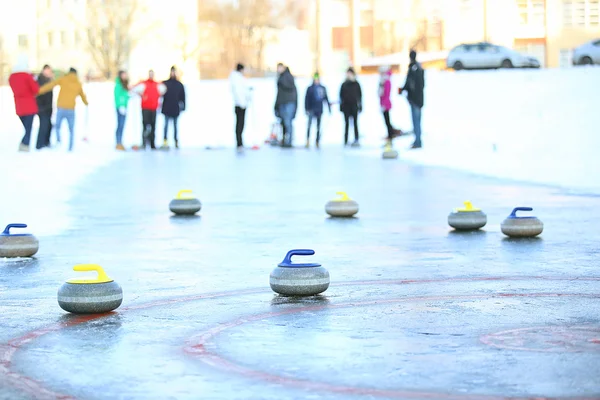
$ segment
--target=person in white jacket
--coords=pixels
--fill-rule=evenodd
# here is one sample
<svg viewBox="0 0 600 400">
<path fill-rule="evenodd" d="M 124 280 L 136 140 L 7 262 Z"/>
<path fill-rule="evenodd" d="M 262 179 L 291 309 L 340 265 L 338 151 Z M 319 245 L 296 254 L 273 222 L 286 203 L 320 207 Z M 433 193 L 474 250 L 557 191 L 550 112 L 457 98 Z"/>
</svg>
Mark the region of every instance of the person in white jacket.
<svg viewBox="0 0 600 400">
<path fill-rule="evenodd" d="M 242 135 L 245 123 L 245 115 L 250 99 L 251 88 L 248 86 L 246 78 L 244 76 L 244 65 L 240 63 L 236 65 L 236 70 L 232 72 L 229 79 L 231 84 L 232 92 L 235 105 L 236 125 L 235 131 L 238 151 L 243 150 L 243 142 Z"/>
</svg>

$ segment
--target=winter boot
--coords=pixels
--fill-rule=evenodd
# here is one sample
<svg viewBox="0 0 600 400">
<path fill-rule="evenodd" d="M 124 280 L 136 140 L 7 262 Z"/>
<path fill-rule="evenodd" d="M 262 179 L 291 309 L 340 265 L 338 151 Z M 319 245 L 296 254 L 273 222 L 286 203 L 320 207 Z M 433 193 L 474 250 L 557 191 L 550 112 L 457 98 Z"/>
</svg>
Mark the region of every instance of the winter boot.
<svg viewBox="0 0 600 400">
<path fill-rule="evenodd" d="M 19 150 L 17 151 L 22 152 L 28 152 L 30 151 L 29 146 L 22 143 L 19 146 Z"/>
<path fill-rule="evenodd" d="M 309 139 L 307 139 L 306 143 L 305 148 L 309 148 L 310 146 Z"/>
<path fill-rule="evenodd" d="M 179 149 L 178 140 L 175 140 L 175 148 L 178 149 Z"/>
<path fill-rule="evenodd" d="M 351 145 L 351 147 L 360 147 L 360 144 L 358 140 L 355 140 Z"/>
</svg>

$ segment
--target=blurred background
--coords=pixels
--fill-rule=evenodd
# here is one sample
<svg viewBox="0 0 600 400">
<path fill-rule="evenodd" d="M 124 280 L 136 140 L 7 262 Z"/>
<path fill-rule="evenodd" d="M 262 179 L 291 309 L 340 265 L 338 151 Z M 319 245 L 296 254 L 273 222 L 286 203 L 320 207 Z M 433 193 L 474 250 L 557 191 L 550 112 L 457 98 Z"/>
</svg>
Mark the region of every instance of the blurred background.
<svg viewBox="0 0 600 400">
<path fill-rule="evenodd" d="M 308 76 L 317 69 L 324 75 L 342 73 L 350 64 L 363 73 L 376 71 L 378 65 L 387 64 L 401 70 L 406 66 L 408 49 L 415 47 L 425 68 L 469 67 L 464 60 L 448 62 L 448 52 L 461 44 L 491 44 L 503 47 L 475 46 L 472 51 L 492 53 L 509 49 L 535 58 L 541 68 L 571 67 L 575 64 L 595 63 L 600 45 L 599 0 L 174 0 L 169 2 L 162 0 L 22 0 L 4 5 L 0 17 L 0 83 L 6 83 L 12 64 L 20 54 L 27 53 L 32 71 L 38 71 L 45 63 L 62 72 L 74 65 L 89 81 L 113 78 L 118 68 L 127 68 L 135 79 L 145 76 L 149 68 L 165 72 L 174 63 L 181 71 L 183 81 L 226 77 L 237 61 L 245 62 L 253 76 L 271 76 L 277 62 L 285 62 L 297 76 Z M 589 54 L 574 53 L 574 49 L 587 43 L 591 49 Z"/>
</svg>

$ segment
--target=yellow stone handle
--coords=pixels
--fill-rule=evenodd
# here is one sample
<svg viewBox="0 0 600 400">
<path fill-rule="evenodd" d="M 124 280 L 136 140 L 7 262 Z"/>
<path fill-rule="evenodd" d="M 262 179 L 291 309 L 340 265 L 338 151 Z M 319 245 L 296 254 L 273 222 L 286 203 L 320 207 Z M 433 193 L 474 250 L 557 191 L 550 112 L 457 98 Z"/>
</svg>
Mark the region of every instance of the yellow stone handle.
<svg viewBox="0 0 600 400">
<path fill-rule="evenodd" d="M 81 264 L 73 266 L 73 270 L 80 272 L 96 271 L 98 276 L 94 279 L 71 279 L 66 282 L 73 283 L 104 283 L 113 281 L 107 275 L 101 266 L 96 264 Z"/>
<path fill-rule="evenodd" d="M 193 198 L 190 196 L 185 196 L 182 194 L 191 194 L 192 192 L 192 190 L 184 189 L 186 190 L 180 190 L 177 194 L 176 199 L 188 199 Z"/>
<path fill-rule="evenodd" d="M 340 201 L 349 201 L 351 200 L 347 194 L 346 192 L 342 192 L 340 191 L 335 193 L 339 196 L 342 196 L 338 199 L 336 200 Z"/>
<path fill-rule="evenodd" d="M 458 212 L 474 212 L 481 211 L 480 209 L 476 208 L 475 209 L 470 201 L 464 201 L 465 208 L 456 209 L 455 211 Z"/>
</svg>

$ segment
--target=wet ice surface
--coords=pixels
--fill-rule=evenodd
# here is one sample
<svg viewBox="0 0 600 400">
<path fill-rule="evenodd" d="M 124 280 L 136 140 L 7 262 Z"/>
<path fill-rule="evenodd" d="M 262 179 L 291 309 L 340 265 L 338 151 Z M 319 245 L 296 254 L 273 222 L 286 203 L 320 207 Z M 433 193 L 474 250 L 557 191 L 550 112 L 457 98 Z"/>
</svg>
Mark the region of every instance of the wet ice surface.
<svg viewBox="0 0 600 400">
<path fill-rule="evenodd" d="M 481 343 L 480 336 L 511 329 L 546 326 L 598 326 L 598 281 L 577 279 L 597 275 L 598 198 L 570 195 L 557 189 L 523 185 L 397 162 L 385 162 L 367 152 L 328 148 L 321 151 L 264 149 L 238 156 L 229 151 L 131 154 L 89 176 L 69 203 L 74 223 L 63 235 L 44 238 L 36 259 L 29 262 L 0 262 L 0 289 L 2 293 L 0 343 L 52 323 L 71 319 L 56 304 L 56 292 L 64 280 L 76 275 L 71 266 L 80 263 L 99 263 L 124 289 L 124 304 L 116 314 L 53 332 L 29 343 L 14 355 L 12 370 L 41 381 L 45 387 L 80 398 L 349 398 L 353 392 L 339 393 L 245 375 L 206 364 L 202 356 L 184 351 L 202 332 L 240 318 L 308 306 L 317 308 L 296 313 L 270 316 L 231 327 L 210 338 L 206 347 L 240 367 L 274 376 L 342 386 L 382 390 L 506 396 L 600 396 L 600 351 L 544 352 L 501 350 Z M 317 253 L 309 258 L 329 269 L 333 285 L 321 299 L 290 301 L 273 296 L 268 286 L 268 275 L 290 248 L 313 248 Z M 529 205 L 546 226 L 541 239 L 520 241 L 503 239 L 498 226 L 514 206 Z M 462 234 L 450 232 L 446 225 L 447 214 L 468 199 L 487 213 L 489 224 L 482 233 Z M 204 204 L 199 218 L 171 218 L 167 205 L 180 189 L 190 188 Z M 323 205 L 343 189 L 361 205 L 357 219 L 337 220 L 327 218 Z M 175 302 L 135 309 L 161 299 L 177 299 L 214 292 L 232 292 L 219 297 Z M 410 284 L 348 284 L 344 282 L 376 280 L 441 280 Z M 493 297 L 498 293 L 566 293 L 565 297 Z M 484 276 L 518 277 L 539 276 L 547 279 L 469 281 Z M 10 399 L 15 391 L 7 387 L 0 394 Z M 431 300 L 413 298 L 435 295 Z"/>
</svg>

